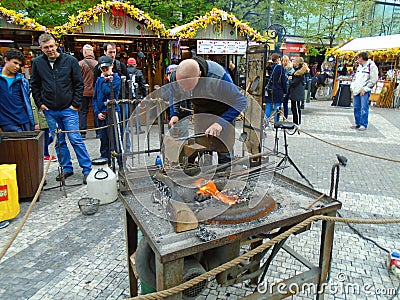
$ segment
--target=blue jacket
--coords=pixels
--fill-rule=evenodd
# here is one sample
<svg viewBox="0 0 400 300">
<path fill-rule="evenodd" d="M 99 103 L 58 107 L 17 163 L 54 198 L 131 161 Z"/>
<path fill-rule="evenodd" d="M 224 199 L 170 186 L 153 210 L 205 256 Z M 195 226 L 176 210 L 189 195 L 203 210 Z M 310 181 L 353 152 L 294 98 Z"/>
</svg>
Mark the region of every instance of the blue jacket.
<svg viewBox="0 0 400 300">
<path fill-rule="evenodd" d="M 110 97 L 110 84 L 108 80 L 104 77 L 97 77 L 96 83 L 94 89 L 94 93 L 92 101 L 95 117 L 98 118 L 98 113 L 107 113 L 107 107 L 103 104 L 112 97 Z M 116 100 L 118 100 L 121 84 L 121 80 L 118 74 L 114 72 L 113 77 L 113 84 L 114 96 Z M 120 111 L 119 105 L 116 105 L 116 111 Z"/>
<path fill-rule="evenodd" d="M 14 85 L 19 85 L 18 87 L 21 91 L 23 98 L 23 103 L 27 114 L 29 119 L 28 122 L 29 122 L 31 126 L 31 130 L 34 130 L 34 118 L 31 104 L 30 103 L 30 89 L 28 80 L 20 73 L 16 73 L 15 80 L 12 84 L 11 87 L 16 86 Z M 0 84 L 1 86 L 0 90 L 9 90 L 7 81 L 3 78 L 0 77 Z M 3 68 L 4 67 L 0 67 L 0 73 L 2 72 Z"/>
<path fill-rule="evenodd" d="M 41 105 L 44 104 L 51 110 L 62 110 L 72 106 L 78 109 L 81 105 L 83 96 L 84 84 L 80 67 L 77 59 L 71 55 L 60 53 L 60 54 L 55 61 L 53 68 L 52 68 L 46 55 L 41 55 L 32 61 L 32 67 L 31 86 L 33 97 L 38 108 L 40 109 Z"/>
<path fill-rule="evenodd" d="M 270 85 L 272 85 L 272 95 L 269 95 L 265 97 L 266 102 L 270 103 L 274 102 L 275 103 L 282 103 L 284 100 L 284 94 L 286 94 L 288 89 L 286 71 L 284 67 L 278 64 L 273 64 L 271 74 L 270 76 L 273 76 L 268 79 L 267 83 L 268 85 L 269 80 L 271 80 Z"/>
</svg>

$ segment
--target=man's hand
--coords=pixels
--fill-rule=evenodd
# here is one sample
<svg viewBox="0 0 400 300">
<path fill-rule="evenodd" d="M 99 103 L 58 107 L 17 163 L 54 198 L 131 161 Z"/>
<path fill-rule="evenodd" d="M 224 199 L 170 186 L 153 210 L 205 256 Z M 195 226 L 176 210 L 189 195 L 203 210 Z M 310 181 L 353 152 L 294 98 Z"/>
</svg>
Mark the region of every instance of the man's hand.
<svg viewBox="0 0 400 300">
<path fill-rule="evenodd" d="M 73 110 L 78 111 L 78 108 L 76 108 L 71 105 L 69 108 Z"/>
<path fill-rule="evenodd" d="M 169 126 L 172 127 L 179 121 L 179 117 L 175 116 L 174 116 L 172 117 L 171 118 L 171 119 L 169 123 Z"/>
<path fill-rule="evenodd" d="M 364 91 L 366 90 L 362 90 L 360 93 L 360 96 L 364 96 L 366 92 Z"/>
<path fill-rule="evenodd" d="M 49 110 L 47 106 L 43 104 L 42 104 L 40 108 L 40 111 L 47 110 Z"/>
<path fill-rule="evenodd" d="M 205 132 L 206 135 L 209 136 L 207 135 L 218 137 L 223 129 L 221 125 L 217 123 L 213 123 Z"/>
</svg>

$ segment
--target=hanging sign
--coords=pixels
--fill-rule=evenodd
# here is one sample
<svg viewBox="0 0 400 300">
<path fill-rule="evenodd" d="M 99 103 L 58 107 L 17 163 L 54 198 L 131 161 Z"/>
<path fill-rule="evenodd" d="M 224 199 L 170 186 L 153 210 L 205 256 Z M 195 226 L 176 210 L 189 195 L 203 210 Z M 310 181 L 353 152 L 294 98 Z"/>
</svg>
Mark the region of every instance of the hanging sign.
<svg viewBox="0 0 400 300">
<path fill-rule="evenodd" d="M 231 41 L 211 40 L 197 40 L 197 54 L 232 54 L 245 55 L 247 46 L 247 41 Z M 255 42 L 250 42 L 249 45 L 253 45 L 258 44 Z"/>
</svg>

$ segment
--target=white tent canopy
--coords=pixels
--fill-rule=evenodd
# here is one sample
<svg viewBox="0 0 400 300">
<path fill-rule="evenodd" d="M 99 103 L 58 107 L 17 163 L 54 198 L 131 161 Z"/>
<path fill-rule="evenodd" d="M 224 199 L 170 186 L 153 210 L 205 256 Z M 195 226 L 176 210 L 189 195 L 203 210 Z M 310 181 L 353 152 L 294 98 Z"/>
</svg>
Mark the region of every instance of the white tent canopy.
<svg viewBox="0 0 400 300">
<path fill-rule="evenodd" d="M 395 48 L 400 48 L 400 34 L 394 34 L 396 35 L 379 36 L 373 37 L 357 38 L 347 43 L 337 50 L 344 51 L 354 51 L 371 50 L 375 50 Z"/>
</svg>

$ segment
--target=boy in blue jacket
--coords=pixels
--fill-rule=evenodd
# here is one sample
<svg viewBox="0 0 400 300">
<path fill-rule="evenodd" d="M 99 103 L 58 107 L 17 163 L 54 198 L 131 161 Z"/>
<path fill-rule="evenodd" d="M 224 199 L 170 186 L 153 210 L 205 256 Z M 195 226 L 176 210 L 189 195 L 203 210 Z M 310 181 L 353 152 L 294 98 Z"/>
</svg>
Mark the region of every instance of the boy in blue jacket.
<svg viewBox="0 0 400 300">
<path fill-rule="evenodd" d="M 107 56 L 101 56 L 98 61 L 98 66 L 101 71 L 101 75 L 97 79 L 94 88 L 94 93 L 92 101 L 95 115 L 98 118 L 100 127 L 107 126 L 108 122 L 107 113 L 108 115 L 107 106 L 103 103 L 112 98 L 110 95 L 110 82 L 108 77 L 112 75 L 112 84 L 114 95 L 113 99 L 117 100 L 120 90 L 121 84 L 121 80 L 118 74 L 112 72 L 113 62 L 111 58 Z M 107 158 L 109 164 L 111 163 L 110 140 L 108 128 L 105 128 L 100 130 L 100 139 L 101 143 L 100 148 L 100 153 L 102 158 Z M 122 160 L 119 156 L 117 159 L 120 168 L 122 168 Z M 120 111 L 119 105 L 116 105 L 115 108 L 118 115 Z M 120 141 L 118 136 L 113 142 L 115 144 Z"/>
</svg>

